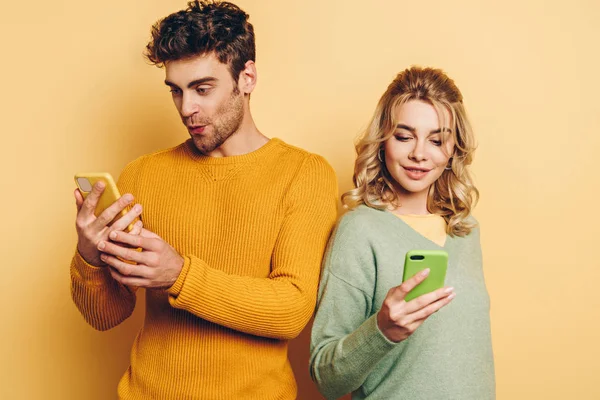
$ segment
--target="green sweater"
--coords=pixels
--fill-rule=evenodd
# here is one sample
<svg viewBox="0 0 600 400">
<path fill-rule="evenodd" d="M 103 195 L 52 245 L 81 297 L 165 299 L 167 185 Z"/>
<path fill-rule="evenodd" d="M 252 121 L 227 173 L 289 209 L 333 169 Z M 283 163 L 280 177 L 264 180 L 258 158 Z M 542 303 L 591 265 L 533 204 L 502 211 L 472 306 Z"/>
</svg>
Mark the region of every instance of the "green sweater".
<svg viewBox="0 0 600 400">
<path fill-rule="evenodd" d="M 490 328 L 489 299 L 484 280 L 478 227 L 465 237 L 448 237 L 443 248 L 422 236 L 393 214 L 362 205 L 344 215 L 331 239 L 325 258 L 318 303 L 311 339 L 310 371 L 322 394 L 328 399 L 336 399 L 352 391 L 352 399 L 469 400 L 486 400 L 495 398 L 495 380 Z M 449 255 L 446 285 L 455 287 L 456 297 L 450 304 L 431 316 L 407 339 L 399 343 L 390 342 L 377 327 L 376 315 L 389 289 L 402 283 L 404 256 L 411 249 L 444 249 Z"/>
</svg>

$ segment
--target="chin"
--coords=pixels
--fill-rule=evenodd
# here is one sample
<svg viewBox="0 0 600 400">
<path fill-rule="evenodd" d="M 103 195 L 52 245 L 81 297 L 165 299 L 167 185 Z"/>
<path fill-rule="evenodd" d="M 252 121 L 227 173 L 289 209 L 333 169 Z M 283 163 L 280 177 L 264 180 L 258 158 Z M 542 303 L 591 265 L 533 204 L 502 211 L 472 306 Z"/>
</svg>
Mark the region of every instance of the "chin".
<svg viewBox="0 0 600 400">
<path fill-rule="evenodd" d="M 192 136 L 192 139 L 197 150 L 205 155 L 213 151 L 221 145 L 213 141 L 211 137 L 204 137 Z"/>
<path fill-rule="evenodd" d="M 429 186 L 423 186 L 421 185 L 417 186 L 409 185 L 405 185 L 407 186 L 402 186 L 405 191 L 409 193 L 414 194 L 420 193 L 429 189 Z"/>
<path fill-rule="evenodd" d="M 432 183 L 433 182 L 423 182 L 419 181 L 417 182 L 413 180 L 407 179 L 401 179 L 397 180 L 395 179 L 398 184 L 405 192 L 413 194 L 420 193 L 428 190 Z"/>
</svg>

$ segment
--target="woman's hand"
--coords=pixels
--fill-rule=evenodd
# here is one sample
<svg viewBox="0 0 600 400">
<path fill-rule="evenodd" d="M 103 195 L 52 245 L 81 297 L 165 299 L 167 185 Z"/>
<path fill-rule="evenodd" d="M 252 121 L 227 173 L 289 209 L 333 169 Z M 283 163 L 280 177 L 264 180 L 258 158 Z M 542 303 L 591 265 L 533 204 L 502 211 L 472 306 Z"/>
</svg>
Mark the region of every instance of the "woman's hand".
<svg viewBox="0 0 600 400">
<path fill-rule="evenodd" d="M 400 285 L 390 289 L 377 316 L 377 324 L 382 333 L 392 342 L 399 342 L 407 338 L 431 315 L 446 305 L 450 303 L 455 296 L 452 287 L 448 287 L 442 288 L 430 293 L 425 294 L 408 302 L 404 300 L 407 294 L 425 279 L 429 273 L 429 269 L 425 269 Z"/>
</svg>

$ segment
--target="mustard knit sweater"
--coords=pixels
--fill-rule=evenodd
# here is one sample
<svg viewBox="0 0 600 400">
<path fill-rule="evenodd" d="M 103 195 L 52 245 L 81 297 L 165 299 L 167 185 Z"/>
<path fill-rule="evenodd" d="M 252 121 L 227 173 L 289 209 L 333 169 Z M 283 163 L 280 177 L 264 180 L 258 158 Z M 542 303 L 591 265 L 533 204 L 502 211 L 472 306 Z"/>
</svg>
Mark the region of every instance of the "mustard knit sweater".
<svg viewBox="0 0 600 400">
<path fill-rule="evenodd" d="M 278 139 L 273 139 L 256 151 L 240 156 L 213 158 L 199 154 L 190 140 L 174 148 L 142 157 L 129 164 L 123 172 L 118 184 L 121 193 L 132 193 L 144 209 L 142 216 L 145 228 L 161 236 L 184 257 L 184 265 L 178 280 L 167 290 L 146 290 L 146 317 L 131 350 L 131 364 L 119 383 L 118 390 L 120 399 L 295 399 L 297 388 L 287 355 L 288 341 L 298 335 L 312 316 L 315 304 L 321 261 L 328 237 L 336 219 L 337 183 L 334 171 L 323 158 L 286 144 Z M 76 253 L 71 264 L 71 286 L 72 298 L 88 323 L 98 330 L 108 330 L 132 315 L 136 300 L 135 289 L 122 286 L 112 279 L 107 268 L 88 264 Z"/>
</svg>

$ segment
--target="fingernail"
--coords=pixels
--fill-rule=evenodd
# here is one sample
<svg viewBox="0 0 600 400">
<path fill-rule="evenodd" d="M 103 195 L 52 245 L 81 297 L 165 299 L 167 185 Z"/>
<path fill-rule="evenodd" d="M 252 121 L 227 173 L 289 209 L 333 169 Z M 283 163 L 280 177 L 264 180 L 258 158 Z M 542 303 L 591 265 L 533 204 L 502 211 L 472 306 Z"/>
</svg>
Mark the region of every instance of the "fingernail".
<svg viewBox="0 0 600 400">
<path fill-rule="evenodd" d="M 105 247 L 105 243 L 103 242 L 99 242 L 98 247 L 99 250 L 103 250 Z"/>
<path fill-rule="evenodd" d="M 133 209 L 134 209 L 134 211 L 138 213 L 141 212 L 141 208 L 142 208 L 140 204 L 136 204 Z"/>
<path fill-rule="evenodd" d="M 103 189 L 105 186 L 105 185 L 103 181 L 99 181 L 96 183 L 96 187 L 99 189 Z"/>
<path fill-rule="evenodd" d="M 129 194 L 126 194 L 124 197 L 125 201 L 128 203 L 129 203 L 133 200 L 133 196 Z"/>
<path fill-rule="evenodd" d="M 453 299 L 456 295 L 456 293 L 452 293 L 452 294 L 448 296 L 448 299 Z"/>
<path fill-rule="evenodd" d="M 109 234 L 110 239 L 114 239 L 113 240 L 117 238 L 117 232 L 114 231 Z"/>
<path fill-rule="evenodd" d="M 106 260 L 107 256 L 105 254 L 101 254 L 100 257 L 103 261 Z"/>
<path fill-rule="evenodd" d="M 449 293 L 453 291 L 454 289 L 453 287 L 450 287 L 446 288 L 444 292 L 447 293 Z"/>
<path fill-rule="evenodd" d="M 427 268 L 420 273 L 422 277 L 428 276 L 428 275 L 430 271 L 430 270 L 431 269 Z"/>
</svg>

